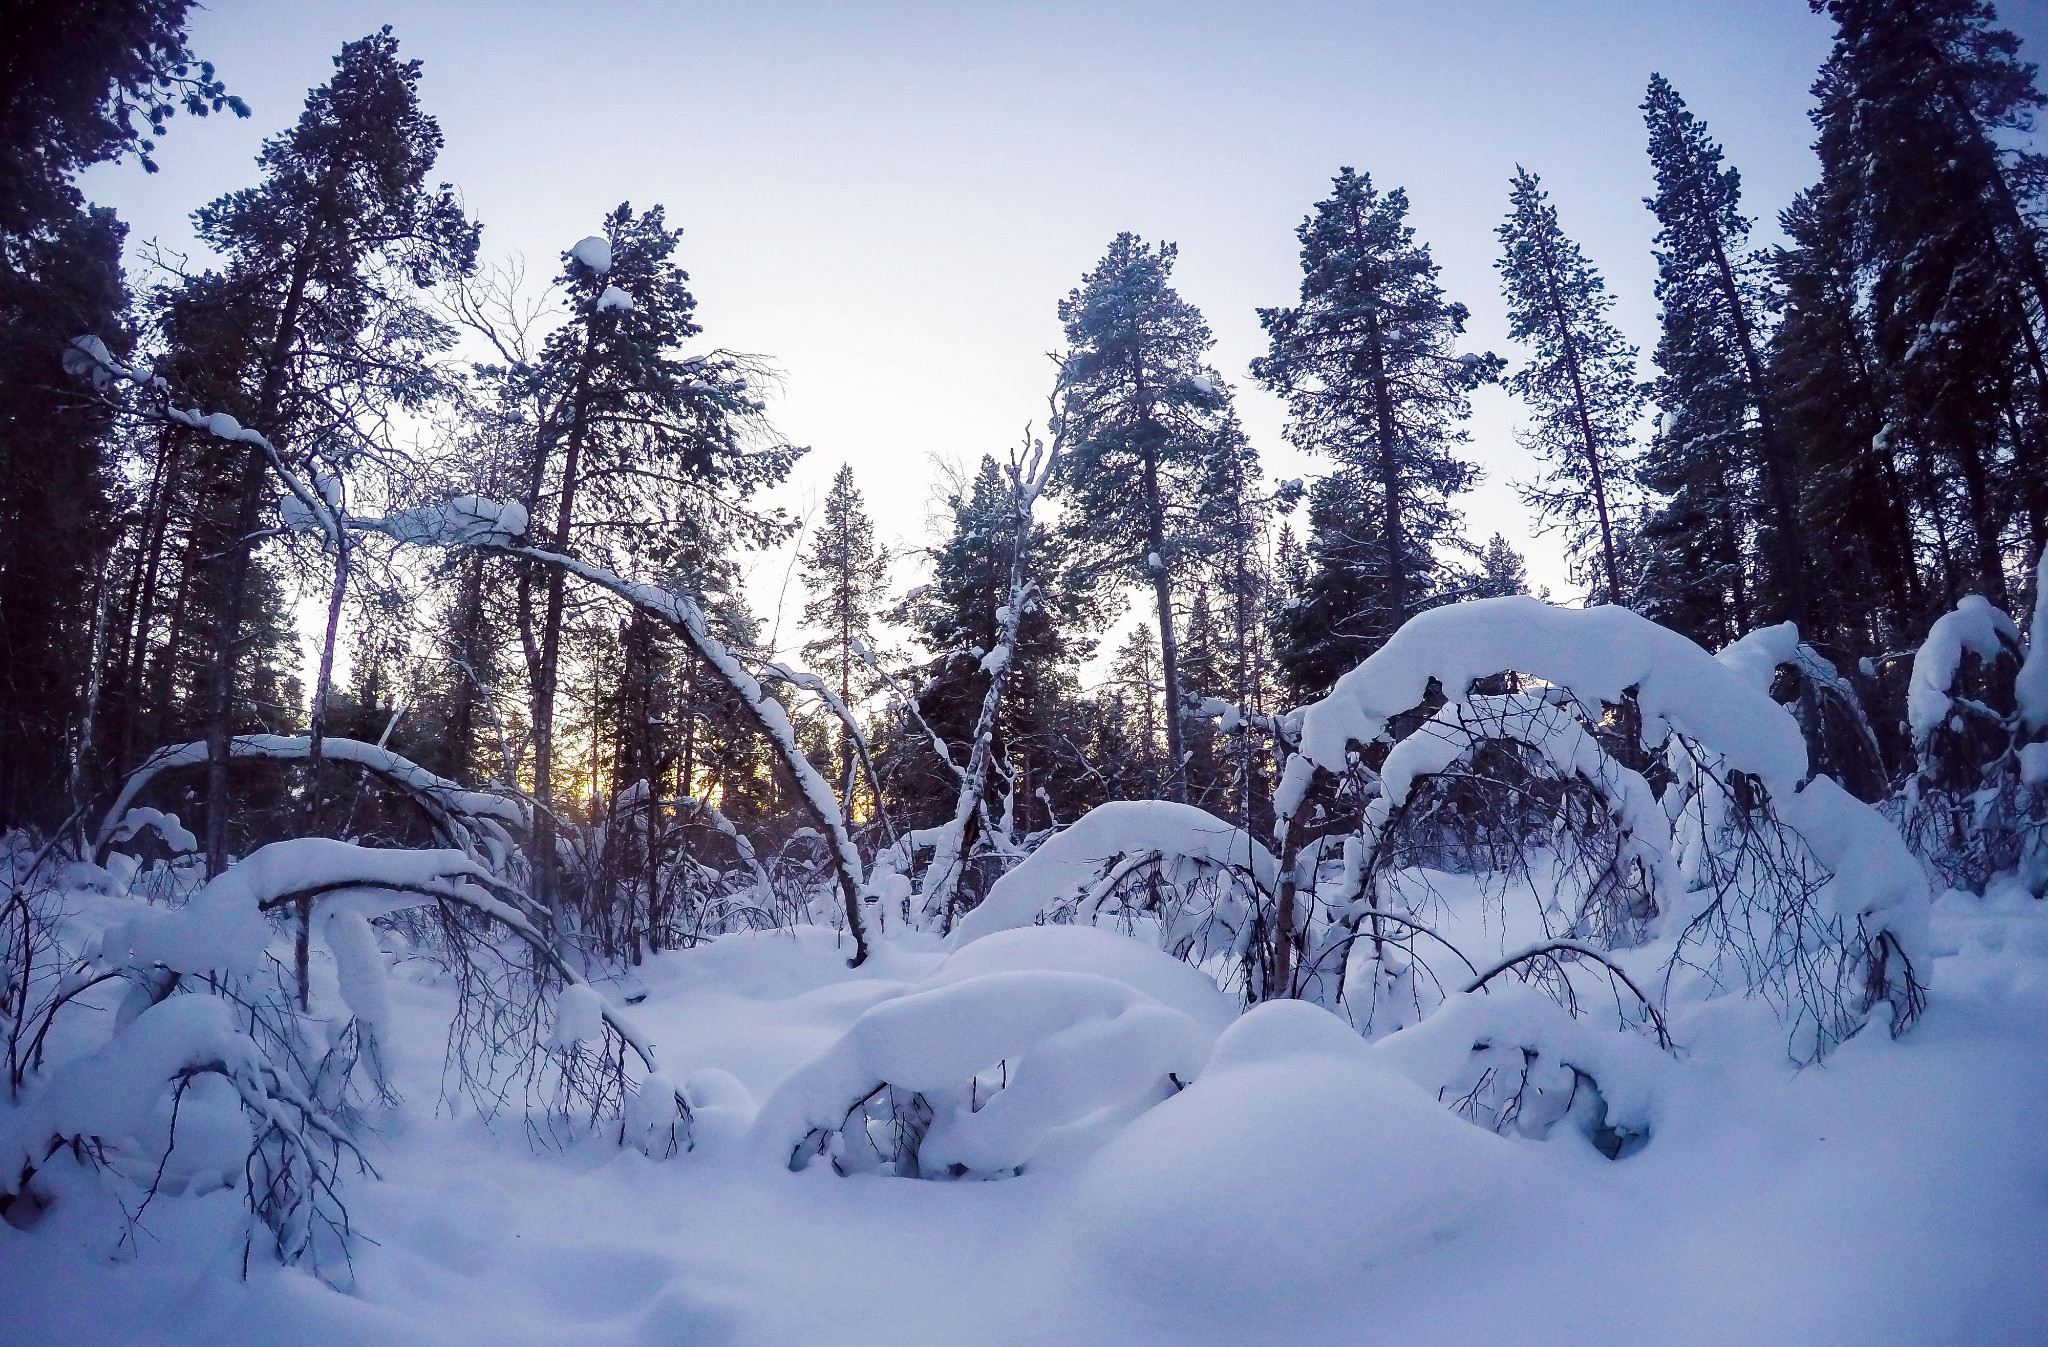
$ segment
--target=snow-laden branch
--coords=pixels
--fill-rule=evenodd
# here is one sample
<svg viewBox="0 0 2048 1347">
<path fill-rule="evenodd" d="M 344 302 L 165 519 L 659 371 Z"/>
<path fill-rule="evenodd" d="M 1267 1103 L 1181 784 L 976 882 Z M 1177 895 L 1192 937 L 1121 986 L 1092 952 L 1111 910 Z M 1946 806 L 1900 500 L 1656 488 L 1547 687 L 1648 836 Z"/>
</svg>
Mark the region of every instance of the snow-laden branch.
<svg viewBox="0 0 2048 1347">
<path fill-rule="evenodd" d="M 821 677 L 815 673 L 777 662 L 766 665 L 763 674 L 772 681 L 779 680 L 816 694 L 839 721 L 854 746 L 859 763 L 874 793 L 877 813 L 892 844 L 897 836 L 882 799 L 880 779 L 875 769 L 869 742 L 850 710 Z"/>
<path fill-rule="evenodd" d="M 455 544 L 483 548 L 561 568 L 624 599 L 670 626 L 739 697 L 758 728 L 765 734 L 796 781 L 805 811 L 829 842 L 855 952 L 851 966 L 863 964 L 869 953 L 869 936 L 862 900 L 863 864 L 843 818 L 839 798 L 799 746 L 786 710 L 712 633 L 700 606 L 687 595 L 625 579 L 608 569 L 551 551 L 494 540 Z"/>
<path fill-rule="evenodd" d="M 527 814 L 518 802 L 498 795 L 466 789 L 423 768 L 386 748 L 351 739 L 325 738 L 322 749 L 326 760 L 350 762 L 393 784 L 423 806 L 437 825 L 467 851 L 470 847 L 468 823 L 478 824 L 486 833 L 494 863 L 501 867 L 513 843 L 508 830 L 528 827 Z M 203 740 L 160 748 L 130 773 L 95 833 L 95 847 L 105 847 L 114 837 L 135 799 L 163 772 L 205 763 L 209 747 Z M 313 747 L 308 736 L 238 735 L 229 741 L 230 758 L 287 761 L 307 759 Z"/>
</svg>

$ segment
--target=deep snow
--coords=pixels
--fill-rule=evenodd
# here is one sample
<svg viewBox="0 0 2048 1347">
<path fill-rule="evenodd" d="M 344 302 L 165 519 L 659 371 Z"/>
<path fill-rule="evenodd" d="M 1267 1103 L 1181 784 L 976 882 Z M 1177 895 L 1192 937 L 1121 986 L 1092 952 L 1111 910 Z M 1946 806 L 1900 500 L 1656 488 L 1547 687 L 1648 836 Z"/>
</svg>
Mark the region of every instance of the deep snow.
<svg viewBox="0 0 2048 1347">
<path fill-rule="evenodd" d="M 1407 1062 L 1306 1004 L 1265 1007 L 1227 1027 L 1198 986 L 1162 979 L 1144 993 L 1223 1032 L 1201 1078 L 1098 1144 L 1074 1147 L 1001 1182 L 931 1182 L 759 1164 L 745 1145 L 752 1108 L 874 1006 L 975 975 L 1057 965 L 1077 975 L 1153 979 L 1145 961 L 1062 932 L 1034 951 L 1012 931 L 956 954 L 885 941 L 858 973 L 843 967 L 850 945 L 824 930 L 728 937 L 636 970 L 637 1019 L 699 1106 L 696 1151 L 663 1161 L 599 1140 L 565 1152 L 532 1149 L 516 1117 L 493 1127 L 435 1106 L 449 996 L 415 960 L 392 969 L 384 1055 L 406 1103 L 381 1117 L 369 1150 L 384 1180 L 356 1179 L 345 1195 L 365 1234 L 353 1296 L 257 1260 L 242 1281 L 239 1192 L 157 1199 L 138 1250 L 114 1249 L 88 1195 L 59 1203 L 31 1232 L 0 1225 L 0 1320 L 20 1343 L 834 1343 L 2034 1343 L 2048 1339 L 2048 910 L 2030 897 L 1949 895 L 1934 909 L 1932 994 L 1924 1021 L 1897 1042 L 1873 1028 L 1812 1069 L 1792 1069 L 1780 1025 L 1760 1002 L 1729 999 L 1680 1007 L 1673 1023 L 1686 1051 L 1655 1075 L 1654 1134 L 1641 1151 L 1611 1162 L 1569 1125 L 1542 1139 L 1497 1136 L 1457 1116 L 1402 1072 Z M 1432 876 L 1450 902 L 1440 921 L 1477 952 L 1517 941 L 1467 882 Z M 335 1001 L 335 970 L 320 950 L 315 986 Z"/>
</svg>

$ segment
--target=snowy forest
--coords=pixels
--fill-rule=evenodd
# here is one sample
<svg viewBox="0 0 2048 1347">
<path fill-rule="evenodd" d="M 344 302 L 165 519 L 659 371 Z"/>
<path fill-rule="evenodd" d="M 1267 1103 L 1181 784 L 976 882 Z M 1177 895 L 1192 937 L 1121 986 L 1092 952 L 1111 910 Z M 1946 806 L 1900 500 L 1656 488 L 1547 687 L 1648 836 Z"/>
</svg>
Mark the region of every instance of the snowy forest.
<svg viewBox="0 0 2048 1347">
<path fill-rule="evenodd" d="M 1833 44 L 1809 91 L 1817 179 L 1788 203 L 1754 202 L 1706 107 L 1643 71 L 1641 199 L 1556 201 L 1535 162 L 1496 185 L 1493 271 L 1511 342 L 1481 350 L 1399 183 L 1372 173 L 1371 137 L 1291 209 L 1299 288 L 1256 310 L 1264 353 L 1226 369 L 1169 241 L 1119 232 L 1039 303 L 1061 330 L 1015 436 L 941 468 L 929 533 L 906 556 L 871 509 L 906 483 L 844 466 L 809 510 L 783 492 L 807 453 L 776 428 L 776 356 L 731 348 L 693 295 L 686 218 L 625 182 L 543 261 L 506 256 L 444 171 L 434 69 L 380 24 L 312 71 L 302 108 L 252 107 L 190 34 L 192 0 L 10 5 L 0 24 L 0 1136 L 0 1337 L 19 1342 L 1139 1343 L 1361 1341 L 2041 1343 L 2048 1328 L 2048 160 L 2032 138 L 2045 95 L 2020 40 L 1983 0 L 1813 0 Z M 141 244 L 78 184 L 95 164 L 153 173 L 200 117 L 260 120 L 261 158 L 189 211 L 204 260 Z M 1474 397 L 1510 396 L 1534 472 L 1513 487 L 1572 592 L 1532 591 L 1524 552 L 1472 519 Z M 1643 211 L 1654 219 L 1656 347 L 1632 345 L 1578 215 Z M 1235 405 L 1250 389 L 1282 400 L 1299 478 L 1273 471 Z M 748 568 L 786 554 L 788 613 L 763 612 Z"/>
</svg>

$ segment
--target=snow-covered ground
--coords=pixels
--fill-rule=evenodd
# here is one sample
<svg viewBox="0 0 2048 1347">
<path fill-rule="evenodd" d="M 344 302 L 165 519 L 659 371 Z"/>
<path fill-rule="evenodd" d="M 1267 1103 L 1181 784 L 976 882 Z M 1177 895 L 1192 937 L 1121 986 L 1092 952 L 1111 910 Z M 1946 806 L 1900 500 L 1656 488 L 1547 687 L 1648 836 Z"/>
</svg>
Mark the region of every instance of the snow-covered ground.
<svg viewBox="0 0 2048 1347">
<path fill-rule="evenodd" d="M 517 1116 L 492 1126 L 436 1105 L 451 992 L 410 961 L 394 970 L 388 1056 L 404 1104 L 380 1116 L 368 1151 L 384 1178 L 354 1180 L 345 1196 L 363 1234 L 353 1295 L 255 1257 L 243 1280 L 242 1195 L 159 1197 L 143 1216 L 140 1249 L 112 1248 L 103 1208 L 60 1201 L 28 1232 L 0 1224 L 0 1340 L 25 1343 L 958 1344 L 1003 1343 L 2048 1343 L 2048 905 L 2028 897 L 1948 895 L 1934 908 L 1932 989 L 1925 1019 L 1896 1042 L 1874 1027 L 1805 1071 L 1791 1067 L 1781 1025 L 1760 1002 L 1726 999 L 1678 1008 L 1679 1057 L 1647 1073 L 1654 1127 L 1647 1146 L 1610 1161 L 1574 1128 L 1503 1139 L 1459 1117 L 1403 1075 L 1405 1030 L 1370 1046 L 1323 1012 L 1298 1002 L 1263 1008 L 1229 1026 L 1193 1085 L 1117 1128 L 1095 1128 L 1003 1181 L 931 1182 L 763 1163 L 746 1142 L 751 1109 L 735 1090 L 699 1113 L 697 1150 L 665 1161 L 596 1140 L 565 1152 L 532 1146 Z M 723 1069 L 757 1102 L 834 1042 L 864 1011 L 937 973 L 946 952 L 885 942 L 857 973 L 829 930 L 725 937 L 635 971 L 636 1017 L 676 1079 Z M 1512 944 L 1466 886 L 1446 880 L 1455 925 L 1474 953 Z M 1163 982 L 1146 990 L 1203 1018 L 1202 996 Z M 1107 957 L 1074 940 L 1058 958 L 1089 974 Z"/>
</svg>

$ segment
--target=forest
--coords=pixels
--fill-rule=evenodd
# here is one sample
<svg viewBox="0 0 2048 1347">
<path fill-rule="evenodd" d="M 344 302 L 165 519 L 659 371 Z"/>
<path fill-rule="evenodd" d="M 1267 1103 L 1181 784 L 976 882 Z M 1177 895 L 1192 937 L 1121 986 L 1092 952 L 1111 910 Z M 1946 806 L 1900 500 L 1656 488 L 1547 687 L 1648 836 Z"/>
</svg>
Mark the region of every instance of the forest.
<svg viewBox="0 0 2048 1347">
<path fill-rule="evenodd" d="M 189 35 L 192 0 L 11 6 L 0 44 L 0 878 L 0 1317 L 29 1341 L 1175 1342 L 1464 1340 L 1515 1323 L 1535 1342 L 2040 1342 L 2048 1332 L 2048 908 L 2048 156 L 2036 150 L 2037 68 L 1983 0 L 1812 0 L 1833 44 L 1809 91 L 1817 177 L 1764 229 L 1706 108 L 1647 71 L 1640 107 L 1646 196 L 1597 206 L 1653 215 L 1657 345 L 1640 351 L 1616 323 L 1617 293 L 1532 164 L 1497 186 L 1494 270 L 1512 342 L 1480 351 L 1400 185 L 1372 175 L 1370 137 L 1298 210 L 1299 290 L 1257 310 L 1263 354 L 1220 369 L 1209 319 L 1176 288 L 1177 245 L 1123 231 L 1042 304 L 1063 333 L 1019 437 L 942 467 L 929 532 L 906 557 L 870 510 L 889 483 L 842 466 L 812 510 L 783 491 L 806 454 L 774 424 L 781 368 L 701 322 L 680 215 L 629 197 L 529 269 L 443 179 L 434 72 L 386 25 L 340 48 L 297 110 L 250 107 Z M 143 242 L 78 184 L 96 164 L 149 173 L 201 117 L 269 119 L 260 159 L 190 215 L 203 262 Z M 1513 486 L 1573 591 L 1532 593 L 1525 555 L 1468 523 L 1480 390 L 1511 396 L 1536 473 Z M 1244 388 L 1281 398 L 1302 478 L 1272 472 L 1234 405 Z M 748 567 L 789 554 L 789 614 L 761 612 Z"/>
</svg>

